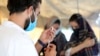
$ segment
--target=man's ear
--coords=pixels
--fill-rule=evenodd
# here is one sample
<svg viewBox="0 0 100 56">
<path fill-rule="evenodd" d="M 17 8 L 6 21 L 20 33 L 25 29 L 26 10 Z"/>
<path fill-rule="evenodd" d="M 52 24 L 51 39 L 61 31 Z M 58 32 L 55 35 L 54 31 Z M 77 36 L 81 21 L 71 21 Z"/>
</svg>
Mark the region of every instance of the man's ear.
<svg viewBox="0 0 100 56">
<path fill-rule="evenodd" d="M 34 10 L 33 11 L 33 6 L 30 6 L 27 10 L 28 15 L 31 16 L 33 14 Z"/>
</svg>

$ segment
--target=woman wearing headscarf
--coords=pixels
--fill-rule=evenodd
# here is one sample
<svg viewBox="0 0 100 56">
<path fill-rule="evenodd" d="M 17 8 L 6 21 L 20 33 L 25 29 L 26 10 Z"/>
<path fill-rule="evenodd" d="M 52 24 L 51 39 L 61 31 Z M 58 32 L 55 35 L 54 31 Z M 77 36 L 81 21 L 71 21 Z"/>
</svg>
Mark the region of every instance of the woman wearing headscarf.
<svg viewBox="0 0 100 56">
<path fill-rule="evenodd" d="M 97 56 L 99 51 L 98 52 L 99 48 L 98 50 L 98 45 L 96 37 L 91 27 L 87 21 L 83 18 L 81 14 L 78 13 L 74 14 L 73 14 L 69 20 L 69 24 L 70 24 L 73 30 L 72 37 L 71 35 L 70 43 L 73 43 L 73 46 L 76 47 L 83 44 L 83 42 L 88 39 L 93 40 L 95 41 L 90 41 L 94 43 L 94 44 L 92 47 L 91 44 L 87 44 L 85 44 L 89 47 L 86 48 L 83 48 L 79 50 L 79 51 L 72 55 L 73 56 Z M 90 45 L 90 48 L 89 46 L 87 45 Z M 88 43 L 87 41 L 86 43 Z M 84 46 L 84 45 L 83 45 L 83 46 Z"/>
<path fill-rule="evenodd" d="M 60 52 L 62 51 L 64 47 L 67 42 L 65 35 L 61 32 L 61 23 L 60 19 L 57 19 L 59 18 L 54 16 L 50 19 L 52 20 L 49 20 L 49 23 L 48 21 L 44 28 L 45 31 L 47 29 L 53 27 L 56 31 L 54 39 L 51 43 L 56 45 L 56 47 L 57 55 L 55 56 L 60 56 Z M 43 50 L 45 49 L 43 49 L 42 52 L 45 52 Z M 47 47 L 47 46 L 46 45 L 46 47 Z M 45 47 L 44 46 L 44 48 L 45 48 Z"/>
</svg>

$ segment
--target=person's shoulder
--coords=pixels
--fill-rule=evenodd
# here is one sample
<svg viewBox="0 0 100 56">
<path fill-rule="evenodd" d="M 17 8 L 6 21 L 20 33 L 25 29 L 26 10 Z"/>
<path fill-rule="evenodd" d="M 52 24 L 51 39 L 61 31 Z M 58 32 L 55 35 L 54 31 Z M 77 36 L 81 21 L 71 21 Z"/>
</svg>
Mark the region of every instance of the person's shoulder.
<svg viewBox="0 0 100 56">
<path fill-rule="evenodd" d="M 23 31 L 25 30 L 20 31 L 19 29 L 9 27 L 5 26 L 7 27 L 3 26 L 0 26 L 1 27 L 0 30 L 0 38 L 3 39 L 14 40 L 19 41 L 23 41 L 21 40 L 26 41 L 30 41 L 29 37 L 31 37 L 25 32 Z"/>
<path fill-rule="evenodd" d="M 0 36 L 3 37 L 15 37 L 23 35 L 17 30 L 16 29 L 3 26 L 0 26 Z"/>
</svg>

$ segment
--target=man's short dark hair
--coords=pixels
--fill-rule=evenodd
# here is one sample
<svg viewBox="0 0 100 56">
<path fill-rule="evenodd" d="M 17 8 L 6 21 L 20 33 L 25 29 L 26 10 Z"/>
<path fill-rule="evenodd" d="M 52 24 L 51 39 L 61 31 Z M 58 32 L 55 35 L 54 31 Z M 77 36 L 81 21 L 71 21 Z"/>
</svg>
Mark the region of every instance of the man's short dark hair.
<svg viewBox="0 0 100 56">
<path fill-rule="evenodd" d="M 10 12 L 10 14 L 12 14 L 16 12 L 18 13 L 19 12 L 23 12 L 23 11 L 31 6 L 33 6 L 33 7 L 35 11 L 38 6 L 40 2 L 41 4 L 41 0 L 8 0 L 8 2 L 7 7 Z"/>
</svg>

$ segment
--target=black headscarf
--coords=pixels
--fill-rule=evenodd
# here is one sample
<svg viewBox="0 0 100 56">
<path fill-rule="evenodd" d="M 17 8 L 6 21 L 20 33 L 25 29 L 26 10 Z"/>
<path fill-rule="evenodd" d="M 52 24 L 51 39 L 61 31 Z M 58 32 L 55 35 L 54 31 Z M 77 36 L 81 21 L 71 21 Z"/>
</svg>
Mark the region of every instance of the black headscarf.
<svg viewBox="0 0 100 56">
<path fill-rule="evenodd" d="M 76 35 L 74 36 L 79 37 L 80 35 L 78 34 L 85 32 L 83 31 L 87 31 L 87 32 L 92 34 L 93 35 L 94 35 L 93 37 L 95 37 L 95 34 L 94 33 L 91 27 L 87 21 L 83 18 L 81 14 L 77 13 L 75 14 L 73 14 L 69 20 L 69 22 L 73 21 L 77 21 L 76 22 L 79 26 L 79 30 L 78 28 L 76 32 L 73 28 L 74 33 L 73 31 L 73 35 Z"/>
<path fill-rule="evenodd" d="M 78 31 L 74 31 L 71 37 L 71 38 L 70 42 L 75 41 L 77 43 L 84 40 L 82 40 L 86 34 L 86 38 L 90 37 L 94 39 L 95 39 L 96 44 L 92 47 L 92 51 L 93 49 L 92 54 L 93 55 L 97 55 L 99 51 L 98 50 L 98 46 L 96 37 L 91 27 L 87 21 L 83 18 L 81 14 L 77 13 L 75 14 L 73 14 L 69 20 L 69 22 L 73 21 L 77 21 L 75 22 L 78 23 L 79 27 L 80 28 L 76 30 Z M 75 56 L 87 56 L 85 50 L 81 50 L 83 51 L 78 52 Z M 84 23 L 85 23 L 85 24 L 84 25 Z M 73 54 L 73 56 L 74 56 L 74 55 Z"/>
</svg>

